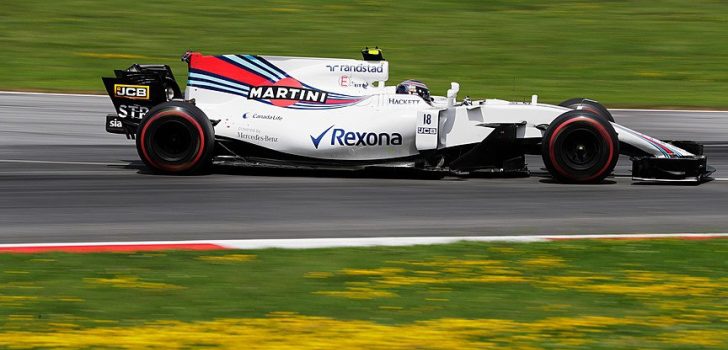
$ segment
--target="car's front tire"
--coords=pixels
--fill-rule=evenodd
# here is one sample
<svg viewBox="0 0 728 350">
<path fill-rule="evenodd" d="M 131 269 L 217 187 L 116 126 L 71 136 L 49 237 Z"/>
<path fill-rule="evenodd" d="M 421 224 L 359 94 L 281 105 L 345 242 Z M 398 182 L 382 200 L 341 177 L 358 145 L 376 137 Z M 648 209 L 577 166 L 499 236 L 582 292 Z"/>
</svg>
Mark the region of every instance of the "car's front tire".
<svg viewBox="0 0 728 350">
<path fill-rule="evenodd" d="M 556 118 L 549 126 L 544 135 L 542 142 L 542 157 L 546 167 L 553 177 L 562 182 L 571 183 L 598 183 L 603 181 L 613 170 L 617 162 L 619 154 L 619 143 L 617 134 L 611 124 L 601 117 L 591 112 L 580 110 L 573 110 L 565 113 Z"/>
<path fill-rule="evenodd" d="M 178 101 L 170 101 L 156 106 L 149 111 L 142 120 L 137 131 L 136 144 L 138 153 L 143 162 L 154 172 L 172 174 L 189 174 L 203 171 L 210 165 L 214 148 L 214 129 L 209 119 L 200 109 L 190 103 Z"/>
</svg>

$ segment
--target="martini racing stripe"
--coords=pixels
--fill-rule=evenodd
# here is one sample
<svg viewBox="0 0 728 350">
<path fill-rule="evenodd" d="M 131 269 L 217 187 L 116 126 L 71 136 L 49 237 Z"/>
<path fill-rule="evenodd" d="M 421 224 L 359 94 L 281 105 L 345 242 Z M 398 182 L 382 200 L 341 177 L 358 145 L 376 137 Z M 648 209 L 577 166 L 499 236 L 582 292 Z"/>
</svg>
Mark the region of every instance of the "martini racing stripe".
<svg viewBox="0 0 728 350">
<path fill-rule="evenodd" d="M 190 80 L 198 80 L 210 82 L 220 84 L 226 87 L 242 90 L 247 92 L 250 88 L 248 86 L 232 82 L 212 76 L 205 75 L 197 73 L 192 72 L 188 75 Z"/>
<path fill-rule="evenodd" d="M 683 156 L 679 150 L 679 149 L 675 147 L 675 146 L 665 142 L 660 141 L 645 135 L 642 135 L 647 139 L 653 140 L 656 143 L 661 147 L 673 153 L 679 157 Z"/>
<path fill-rule="evenodd" d="M 667 146 L 659 141 L 642 134 L 638 133 L 637 133 L 640 137 L 649 142 L 662 151 L 667 154 L 668 157 L 678 156 L 682 156 L 672 148 L 668 146 Z"/>
<path fill-rule="evenodd" d="M 670 158 L 670 154 L 650 140 L 643 137 L 633 132 L 629 132 L 628 130 L 628 133 L 643 139 L 652 146 L 663 154 L 666 158 Z"/>
<path fill-rule="evenodd" d="M 360 99 L 363 97 L 357 96 L 352 96 L 335 93 L 330 92 L 329 91 L 328 96 L 330 99 L 341 100 L 356 99 Z"/>
<path fill-rule="evenodd" d="M 261 66 L 263 66 L 272 71 L 276 72 L 280 75 L 285 77 L 289 77 L 289 75 L 284 71 L 271 63 L 264 58 L 259 56 L 247 55 L 246 55 L 242 57 L 244 57 L 252 61 L 254 61 Z"/>
<path fill-rule="evenodd" d="M 303 106 L 312 106 L 310 107 L 317 106 L 323 107 L 338 106 L 348 106 L 355 105 L 363 100 L 332 100 L 330 99 L 324 104 L 314 102 L 302 101 L 297 102 L 296 105 Z"/>
<path fill-rule="evenodd" d="M 227 85 L 235 86 L 231 84 L 236 84 L 242 86 L 246 86 L 249 90 L 251 87 L 250 85 L 244 82 L 233 79 L 228 77 L 197 69 L 190 69 L 189 74 L 195 73 L 199 77 L 207 77 L 208 80 L 213 80 L 209 78 L 213 78 L 218 79 L 214 81 L 225 81 Z"/>
<path fill-rule="evenodd" d="M 190 61 L 190 71 L 194 70 L 200 72 L 210 73 L 219 76 L 244 84 L 252 86 L 262 86 L 274 84 L 273 82 L 253 71 L 241 68 L 239 65 L 226 59 L 222 56 L 197 56 Z"/>
<path fill-rule="evenodd" d="M 354 104 L 360 102 L 368 97 L 361 97 L 363 98 L 345 99 L 330 98 L 327 100 L 327 104 Z"/>
<path fill-rule="evenodd" d="M 326 104 L 355 104 L 362 101 L 364 99 L 336 99 L 328 98 Z M 296 102 L 300 104 L 317 105 L 322 105 L 322 104 L 318 102 L 306 101 L 302 101 L 304 100 Z"/>
<path fill-rule="evenodd" d="M 654 139 L 640 133 L 624 128 L 619 128 L 619 130 L 624 131 L 642 139 L 646 141 L 656 149 L 660 151 L 666 158 L 671 158 L 678 157 L 682 156 L 681 152 L 680 152 L 668 144 L 660 142 Z"/>
<path fill-rule="evenodd" d="M 294 106 L 289 106 L 288 108 L 300 110 L 330 110 L 339 109 L 347 107 L 348 106 L 335 106 L 337 105 L 329 106 L 317 106 L 305 107 L 293 105 Z"/>
<path fill-rule="evenodd" d="M 239 66 L 244 69 L 251 71 L 263 76 L 269 80 L 274 82 L 279 80 L 283 78 L 264 69 L 255 65 L 251 62 L 247 61 L 240 57 L 235 55 L 225 55 L 224 58 L 229 61 Z"/>
<path fill-rule="evenodd" d="M 238 95 L 247 98 L 248 92 L 228 87 L 218 84 L 197 80 L 188 80 L 188 86 L 195 87 L 227 93 Z"/>
<path fill-rule="evenodd" d="M 287 73 L 280 69 L 275 66 L 271 65 L 270 63 L 266 64 L 260 61 L 256 56 L 248 55 L 236 55 L 239 57 L 271 73 L 279 79 L 283 79 L 290 76 Z"/>
<path fill-rule="evenodd" d="M 353 105 L 367 98 L 367 96 L 353 96 L 325 91 L 303 83 L 292 77 L 278 67 L 261 57 L 249 55 L 225 55 L 223 56 L 197 56 L 190 62 L 189 77 L 188 85 L 201 88 L 237 95 L 264 103 L 286 108 L 318 110 L 340 108 Z M 299 100 L 294 103 L 281 103 L 273 100 L 295 100 L 293 95 L 289 98 L 281 98 L 274 89 L 301 89 L 301 88 L 317 92 L 328 97 L 318 101 L 311 101 Z M 265 95 L 260 94 L 263 90 L 254 90 L 258 93 L 253 94 L 253 88 L 262 89 L 267 89 Z M 277 95 L 268 96 L 268 90 L 274 91 Z M 286 83 L 286 79 L 294 81 Z"/>
<path fill-rule="evenodd" d="M 351 104 L 343 105 L 309 105 L 299 104 L 297 103 L 288 107 L 289 108 L 305 110 L 325 110 L 342 108 L 351 106 Z"/>
<path fill-rule="evenodd" d="M 265 61 L 267 64 L 261 67 L 269 71 L 274 71 L 279 73 L 271 73 L 276 75 L 271 76 L 265 72 L 262 72 L 252 65 L 256 61 L 261 63 L 257 66 L 261 66 L 263 58 L 249 55 L 242 56 L 228 55 L 227 57 L 235 62 L 240 64 L 247 68 L 252 69 L 259 73 L 264 75 L 272 81 L 276 81 L 290 76 L 276 66 L 269 63 L 270 62 Z M 326 92 L 330 98 L 338 100 L 343 99 L 355 99 L 359 97 L 330 92 Z M 303 87 L 314 90 L 323 91 L 322 90 L 307 84 L 301 83 Z M 248 59 L 248 62 L 244 61 Z"/>
</svg>

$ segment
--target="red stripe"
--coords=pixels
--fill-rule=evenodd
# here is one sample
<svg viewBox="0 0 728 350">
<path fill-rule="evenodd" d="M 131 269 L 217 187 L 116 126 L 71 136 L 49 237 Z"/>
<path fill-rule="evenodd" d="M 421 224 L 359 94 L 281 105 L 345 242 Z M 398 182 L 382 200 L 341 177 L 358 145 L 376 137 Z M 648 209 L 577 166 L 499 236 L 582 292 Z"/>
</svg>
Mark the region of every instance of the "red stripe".
<svg viewBox="0 0 728 350">
<path fill-rule="evenodd" d="M 190 68 L 204 71 L 212 73 L 235 80 L 241 83 L 253 86 L 269 85 L 273 84 L 273 82 L 259 75 L 255 74 L 214 56 L 194 56 L 190 63 Z"/>
<path fill-rule="evenodd" d="M 660 141 L 654 139 L 654 138 L 646 136 L 647 135 L 642 135 L 646 140 L 650 141 L 659 148 L 663 150 L 669 154 L 667 155 L 674 155 L 674 152 L 668 148 L 663 145 Z"/>
<path fill-rule="evenodd" d="M 328 98 L 325 104 L 345 104 L 357 102 L 361 101 L 361 99 L 336 99 Z"/>
<path fill-rule="evenodd" d="M 57 246 L 42 246 L 10 247 L 0 247 L 0 252 L 21 253 L 34 253 L 55 252 L 78 253 L 120 252 L 154 251 L 165 250 L 222 250 L 227 248 L 214 244 L 204 243 L 185 243 L 181 244 L 139 244 L 117 245 L 95 245 L 81 246 L 77 245 Z"/>
</svg>

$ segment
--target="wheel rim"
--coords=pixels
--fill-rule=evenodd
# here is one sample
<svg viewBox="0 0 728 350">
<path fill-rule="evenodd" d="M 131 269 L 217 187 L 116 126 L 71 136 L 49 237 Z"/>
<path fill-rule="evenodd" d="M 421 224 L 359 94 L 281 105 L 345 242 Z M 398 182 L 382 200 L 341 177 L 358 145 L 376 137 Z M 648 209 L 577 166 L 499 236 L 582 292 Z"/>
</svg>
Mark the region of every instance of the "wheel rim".
<svg viewBox="0 0 728 350">
<path fill-rule="evenodd" d="M 170 163 L 175 163 L 185 161 L 196 153 L 198 146 L 195 138 L 189 126 L 183 121 L 174 119 L 171 119 L 159 122 L 151 136 L 152 144 L 151 148 L 160 160 Z"/>
<path fill-rule="evenodd" d="M 563 156 L 562 159 L 568 167 L 578 171 L 588 170 L 593 167 L 599 162 L 602 151 L 602 143 L 598 135 L 593 130 L 584 128 L 579 128 L 567 131 L 563 134 L 562 151 Z"/>
</svg>

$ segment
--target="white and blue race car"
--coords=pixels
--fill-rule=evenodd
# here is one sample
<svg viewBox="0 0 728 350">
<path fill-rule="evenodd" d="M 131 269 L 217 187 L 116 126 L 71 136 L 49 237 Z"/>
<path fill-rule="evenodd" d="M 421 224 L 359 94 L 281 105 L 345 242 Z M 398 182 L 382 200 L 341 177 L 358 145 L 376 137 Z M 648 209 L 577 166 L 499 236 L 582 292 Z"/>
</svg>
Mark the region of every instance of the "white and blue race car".
<svg viewBox="0 0 728 350">
<path fill-rule="evenodd" d="M 432 96 L 423 82 L 410 79 L 395 86 L 387 86 L 389 66 L 379 49 L 364 49 L 363 60 L 243 55 L 210 56 L 188 51 L 183 57 L 189 68 L 187 86 L 183 95 L 168 65 L 135 65 L 103 80 L 117 112 L 106 117 L 106 130 L 135 139 L 139 156 L 151 170 L 162 173 L 187 174 L 199 172 L 216 163 L 250 166 L 363 169 L 370 167 L 407 167 L 444 174 L 486 171 L 496 173 L 528 173 L 525 154 L 541 155 L 548 171 L 559 181 L 572 183 L 598 183 L 611 174 L 620 154 L 631 156 L 633 179 L 643 181 L 702 181 L 712 172 L 699 144 L 687 141 L 661 141 L 616 124 L 608 110 L 595 101 L 583 98 L 571 99 L 557 105 L 539 103 L 535 94 L 529 102 L 512 102 L 496 99 L 474 100 L 457 98 L 460 86 L 454 82 L 444 96 Z"/>
</svg>

